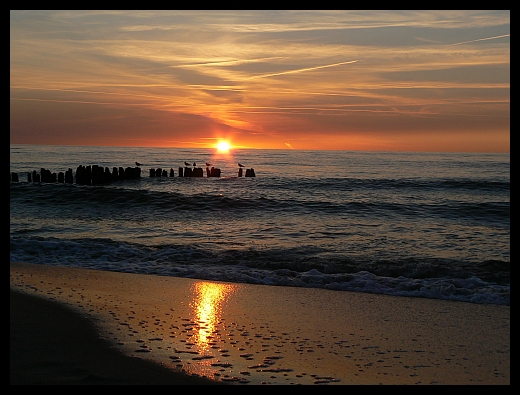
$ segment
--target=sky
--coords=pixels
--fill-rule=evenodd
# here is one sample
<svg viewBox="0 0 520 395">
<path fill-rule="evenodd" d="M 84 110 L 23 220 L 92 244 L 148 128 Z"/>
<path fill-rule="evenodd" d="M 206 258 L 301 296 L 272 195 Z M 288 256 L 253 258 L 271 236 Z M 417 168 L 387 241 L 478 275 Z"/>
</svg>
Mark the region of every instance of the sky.
<svg viewBox="0 0 520 395">
<path fill-rule="evenodd" d="M 225 140 L 234 148 L 456 152 L 510 152 L 510 11 L 342 11 L 259 10 L 255 11 L 16 11 L 10 10 L 10 143 L 15 144 L 211 148 Z"/>
</svg>

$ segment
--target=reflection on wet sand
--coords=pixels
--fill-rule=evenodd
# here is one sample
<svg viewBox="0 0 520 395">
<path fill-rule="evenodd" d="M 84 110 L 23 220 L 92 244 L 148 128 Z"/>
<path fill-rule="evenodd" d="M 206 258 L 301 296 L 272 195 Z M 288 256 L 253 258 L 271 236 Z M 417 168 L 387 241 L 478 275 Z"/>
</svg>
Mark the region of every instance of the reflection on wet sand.
<svg viewBox="0 0 520 395">
<path fill-rule="evenodd" d="M 222 304 L 235 290 L 236 286 L 231 284 L 224 284 L 205 282 L 196 282 L 193 286 L 194 294 L 196 295 L 194 301 L 189 305 L 194 309 L 194 314 L 199 323 L 198 330 L 193 336 L 193 340 L 198 346 L 201 352 L 210 348 L 210 343 L 214 336 L 213 335 L 221 318 L 222 312 Z"/>
</svg>

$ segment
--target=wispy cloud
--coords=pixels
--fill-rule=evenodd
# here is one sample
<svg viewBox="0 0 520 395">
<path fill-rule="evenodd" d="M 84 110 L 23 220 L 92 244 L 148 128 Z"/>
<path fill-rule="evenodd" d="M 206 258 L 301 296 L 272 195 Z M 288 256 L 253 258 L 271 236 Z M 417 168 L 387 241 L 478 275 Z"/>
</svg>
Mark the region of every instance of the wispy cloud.
<svg viewBox="0 0 520 395">
<path fill-rule="evenodd" d="M 388 133 L 388 139 L 395 141 L 389 130 L 420 133 L 424 130 L 472 129 L 494 133 L 509 133 L 509 124 L 496 122 L 497 117 L 507 118 L 510 110 L 510 11 L 467 10 L 429 11 L 352 11 L 331 10 L 247 11 L 224 10 L 220 11 L 10 11 L 10 69 L 11 125 L 22 124 L 33 116 L 33 125 L 44 106 L 51 119 L 67 118 L 70 125 L 74 124 L 74 114 L 66 112 L 60 103 L 77 103 L 74 111 L 92 114 L 124 113 L 128 121 L 111 126 L 114 141 L 130 141 L 127 132 L 141 121 L 139 130 L 151 130 L 183 145 L 209 140 L 225 130 L 236 135 L 235 145 L 289 148 L 298 141 L 298 150 L 315 140 L 317 134 L 338 136 L 335 140 L 319 142 L 333 149 L 348 147 L 348 134 Z M 73 138 L 74 133 L 62 130 L 59 134 Z M 484 122 L 466 123 L 470 117 Z M 456 114 L 464 116 L 464 122 L 457 121 Z"/>
<path fill-rule="evenodd" d="M 271 60 L 279 59 L 283 59 L 283 57 L 264 57 L 266 58 L 250 59 L 239 59 L 222 61 L 218 61 L 199 63 L 173 65 L 169 67 L 203 67 L 207 66 L 214 67 L 221 67 L 236 66 L 253 63 L 263 62 Z"/>
</svg>

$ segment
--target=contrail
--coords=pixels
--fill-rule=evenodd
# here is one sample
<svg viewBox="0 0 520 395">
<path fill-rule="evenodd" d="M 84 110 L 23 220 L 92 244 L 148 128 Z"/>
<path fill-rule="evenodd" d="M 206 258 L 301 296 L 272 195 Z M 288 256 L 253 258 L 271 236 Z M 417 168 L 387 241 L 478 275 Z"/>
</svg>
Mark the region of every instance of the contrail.
<svg viewBox="0 0 520 395">
<path fill-rule="evenodd" d="M 343 62 L 326 65 L 313 67 L 309 68 L 305 68 L 292 70 L 276 73 L 272 73 L 253 76 L 248 78 L 249 79 L 263 78 L 281 75 L 288 74 L 298 73 L 302 72 L 311 71 L 319 69 L 337 66 L 345 64 L 349 64 L 357 62 L 359 60 L 353 60 L 351 61 Z"/>
<path fill-rule="evenodd" d="M 503 35 L 495 36 L 491 37 L 478 39 L 461 42 L 450 44 L 451 46 L 458 45 L 475 42 L 489 40 L 501 38 L 510 36 L 510 34 L 505 34 Z"/>
</svg>

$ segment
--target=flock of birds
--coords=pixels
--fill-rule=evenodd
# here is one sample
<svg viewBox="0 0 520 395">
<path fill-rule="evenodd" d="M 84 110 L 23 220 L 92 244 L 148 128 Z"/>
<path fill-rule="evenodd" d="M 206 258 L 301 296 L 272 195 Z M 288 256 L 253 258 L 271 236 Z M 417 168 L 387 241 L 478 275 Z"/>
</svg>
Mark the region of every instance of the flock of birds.
<svg viewBox="0 0 520 395">
<path fill-rule="evenodd" d="M 136 163 L 135 161 L 136 166 L 143 166 L 143 164 L 136 161 Z M 185 166 L 187 167 L 191 166 L 188 162 L 184 162 Z M 212 165 L 212 164 L 206 162 L 205 165 L 208 167 Z M 240 163 L 238 163 L 238 165 L 240 168 L 245 166 Z M 193 167 L 196 167 L 196 162 L 194 162 L 193 165 Z"/>
</svg>

